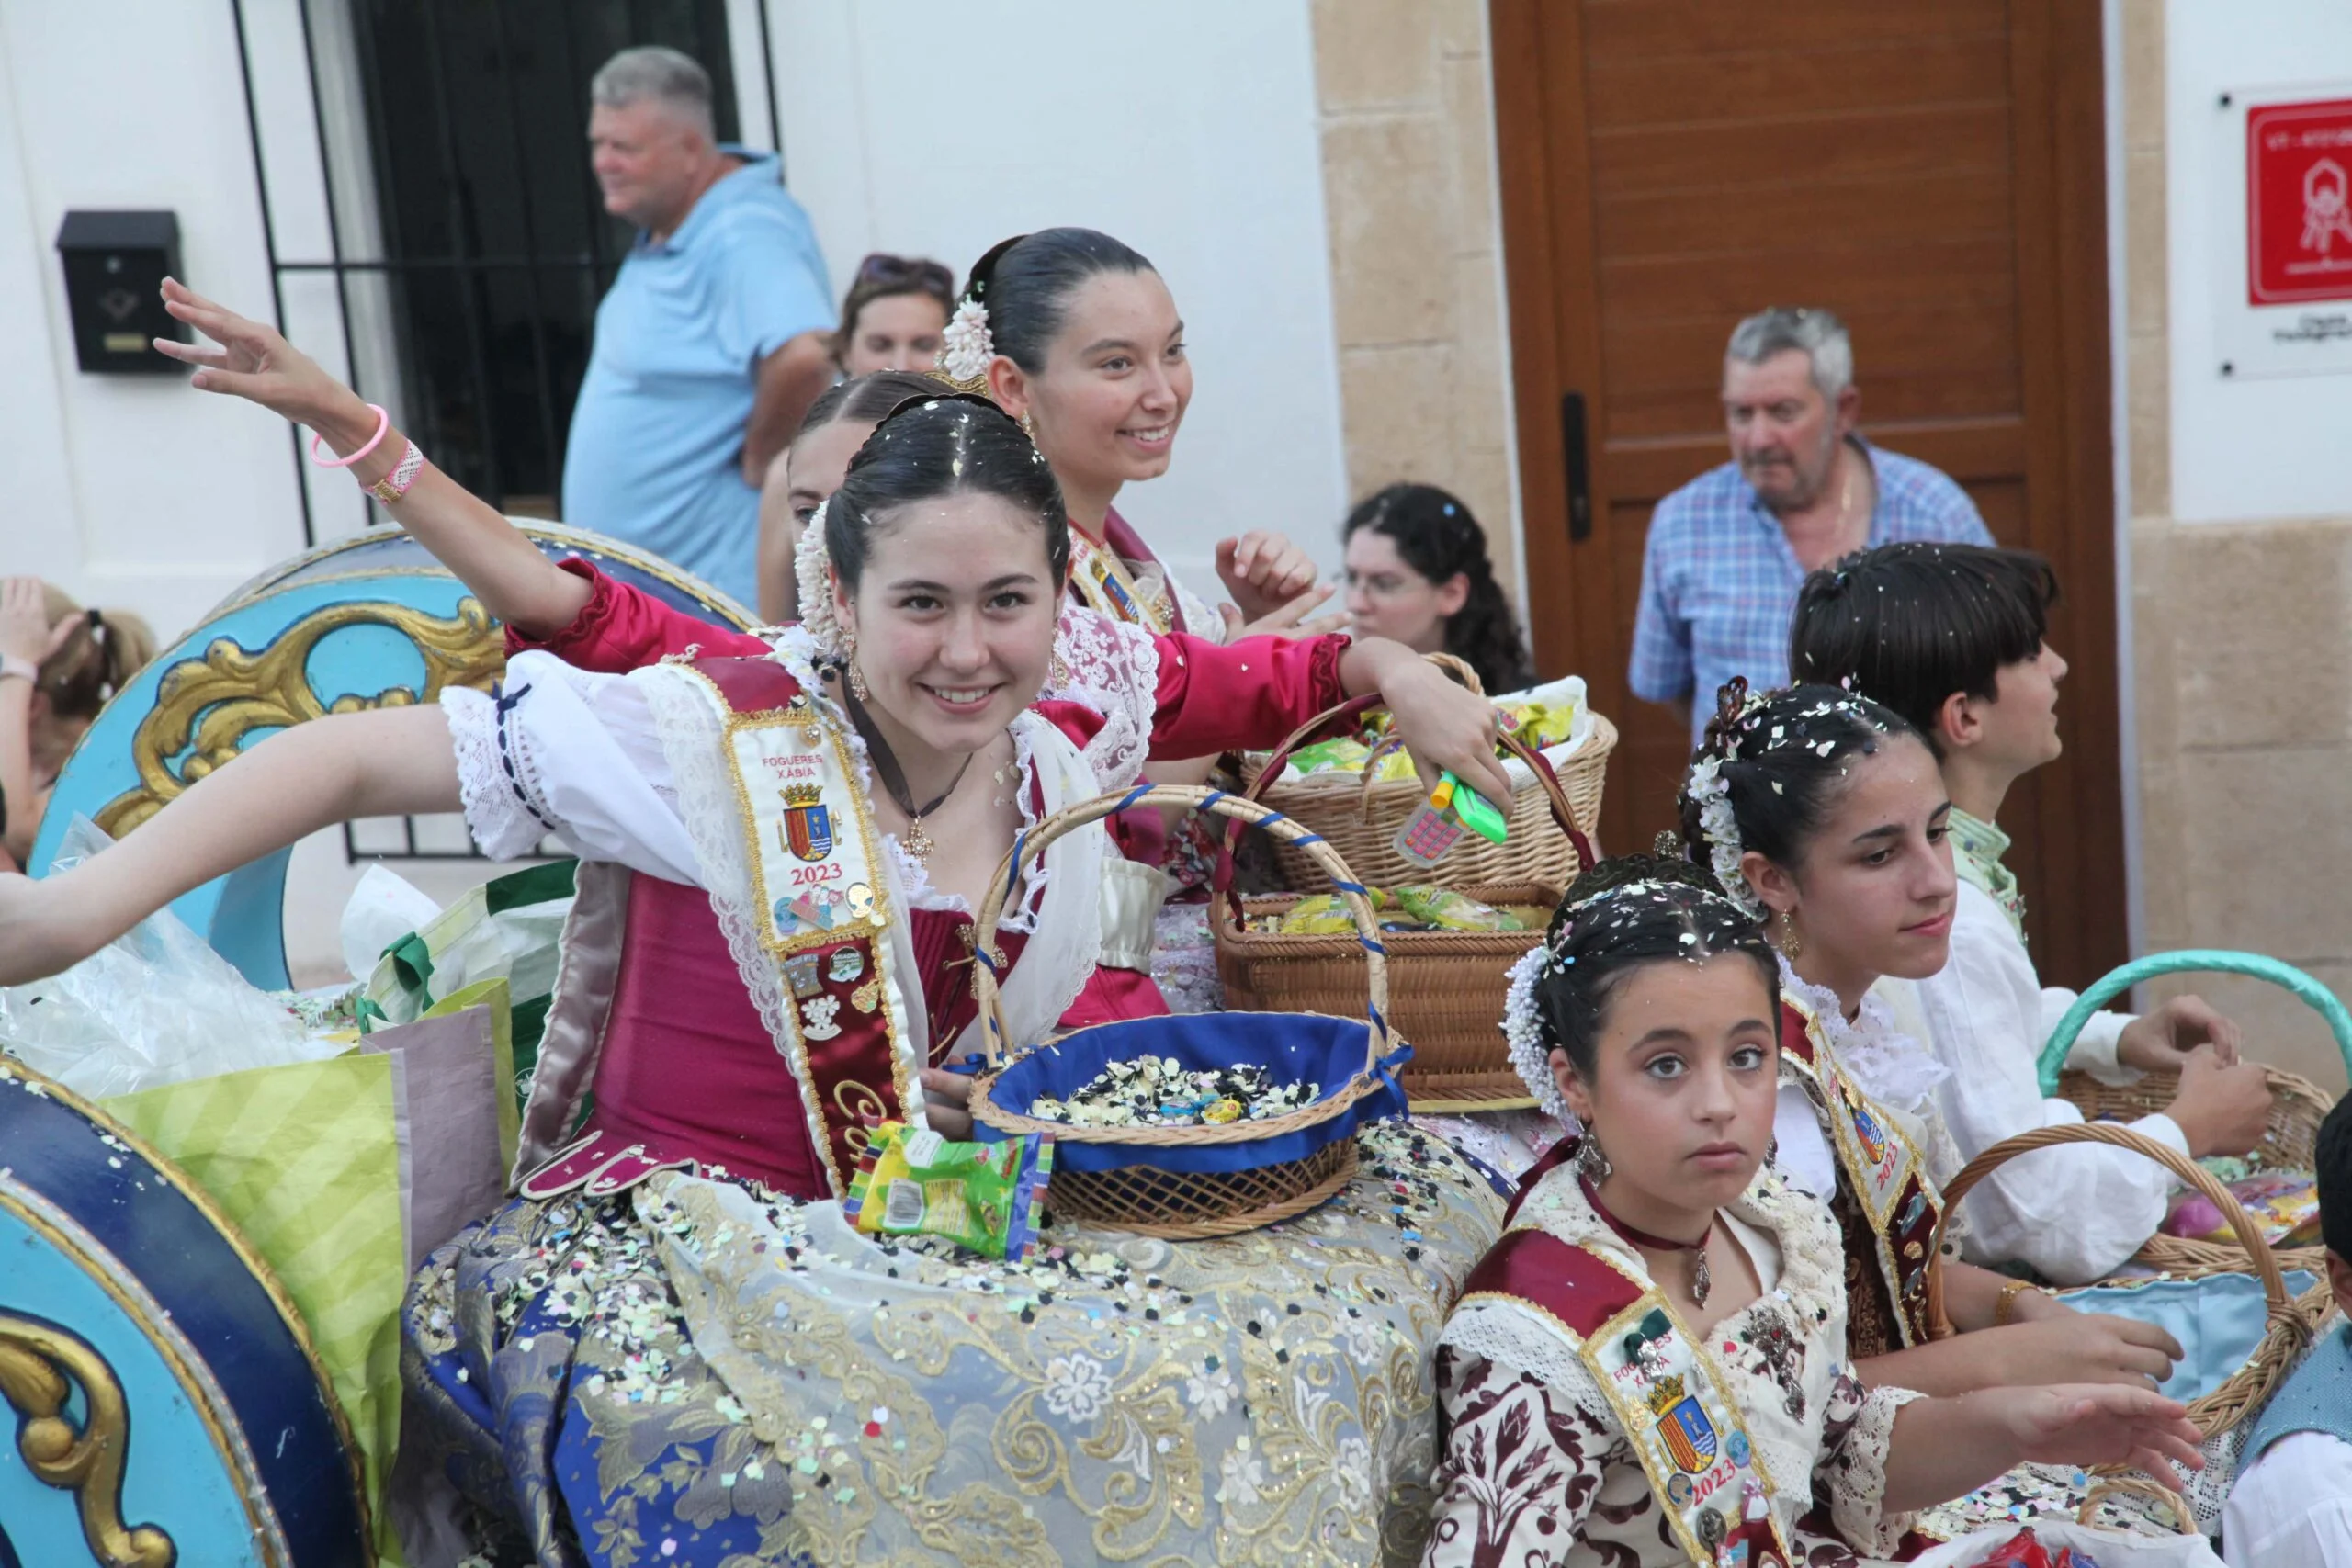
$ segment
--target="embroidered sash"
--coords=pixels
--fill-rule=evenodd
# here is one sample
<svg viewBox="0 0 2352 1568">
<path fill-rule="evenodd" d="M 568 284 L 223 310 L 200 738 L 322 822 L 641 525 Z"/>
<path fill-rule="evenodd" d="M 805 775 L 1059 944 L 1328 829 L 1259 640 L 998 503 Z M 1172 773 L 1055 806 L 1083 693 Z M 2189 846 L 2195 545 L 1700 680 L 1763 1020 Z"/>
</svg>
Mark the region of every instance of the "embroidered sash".
<svg viewBox="0 0 2352 1568">
<path fill-rule="evenodd" d="M 784 1000 L 785 1054 L 806 1106 L 812 1137 L 835 1195 L 845 1195 L 872 1124 L 889 1118 L 921 1124 L 923 1102 L 894 951 L 893 884 L 881 861 L 887 851 L 863 794 L 847 737 L 780 664 L 768 659 L 710 659 L 684 666 L 719 712 L 727 769 L 740 807 L 760 948 L 776 970 Z"/>
<path fill-rule="evenodd" d="M 1772 1505 L 1777 1491 L 1741 1421 L 1738 1406 L 1719 1370 L 1656 1286 L 1609 1257 L 1532 1227 L 1510 1230 L 1469 1275 L 1458 1308 L 1482 1299 L 1510 1300 L 1532 1310 L 1568 1343 L 1609 1402 L 1684 1551 L 1698 1568 L 1788 1568 L 1794 1561 Z"/>
<path fill-rule="evenodd" d="M 1870 1236 L 1902 1348 L 1928 1342 L 1926 1291 L 1928 1248 L 1944 1207 L 1920 1151 L 1886 1110 L 1862 1092 L 1816 1043 L 1821 1036 L 1819 1020 L 1801 1000 L 1783 996 L 1781 1057 L 1800 1075 L 1815 1104 L 1826 1111 L 1833 1145 L 1849 1193 Z"/>
<path fill-rule="evenodd" d="M 1171 592 L 1164 587 L 1160 594 L 1148 595 L 1141 590 L 1125 561 L 1111 548 L 1095 543 L 1080 529 L 1073 525 L 1069 530 L 1071 545 L 1070 581 L 1082 600 L 1091 608 L 1115 620 L 1141 626 L 1155 635 L 1167 635 L 1176 620 Z"/>
</svg>

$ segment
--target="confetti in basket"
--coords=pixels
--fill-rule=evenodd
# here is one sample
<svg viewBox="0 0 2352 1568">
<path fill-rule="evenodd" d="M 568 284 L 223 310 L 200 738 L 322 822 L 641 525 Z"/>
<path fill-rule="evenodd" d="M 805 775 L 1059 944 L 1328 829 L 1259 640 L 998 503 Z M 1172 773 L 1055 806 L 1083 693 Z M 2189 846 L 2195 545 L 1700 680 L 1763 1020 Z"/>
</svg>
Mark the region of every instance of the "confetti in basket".
<svg viewBox="0 0 2352 1568">
<path fill-rule="evenodd" d="M 989 1063 L 972 1089 L 972 1111 L 983 1138 L 1044 1133 L 1057 1140 L 1048 1204 L 1060 1215 L 1163 1237 L 1190 1238 L 1243 1232 L 1307 1211 L 1340 1190 L 1356 1173 L 1354 1132 L 1365 1122 L 1404 1114 L 1404 1100 L 1394 1075 L 1411 1053 L 1389 1030 L 1385 953 L 1370 904 L 1344 861 L 1320 837 L 1269 808 L 1223 792 L 1180 786 L 1147 786 L 1057 812 L 1023 836 L 1000 871 L 980 912 L 975 983 Z M 1350 1019 L 1310 1013 L 1232 1012 L 1128 1021 L 1082 1029 L 1048 1043 L 1011 1039 L 997 988 L 996 927 L 1015 878 L 1055 840 L 1121 811 L 1142 806 L 1182 807 L 1258 826 L 1311 854 L 1346 900 L 1365 956 L 1366 1018 Z M 1277 1085 L 1317 1085 L 1317 1097 L 1296 1109 L 1221 1123 L 1167 1126 L 1073 1126 L 1029 1114 L 1040 1098 L 1060 1099 L 1097 1078 L 1111 1063 L 1167 1056 L 1190 1072 L 1263 1066 Z"/>
</svg>

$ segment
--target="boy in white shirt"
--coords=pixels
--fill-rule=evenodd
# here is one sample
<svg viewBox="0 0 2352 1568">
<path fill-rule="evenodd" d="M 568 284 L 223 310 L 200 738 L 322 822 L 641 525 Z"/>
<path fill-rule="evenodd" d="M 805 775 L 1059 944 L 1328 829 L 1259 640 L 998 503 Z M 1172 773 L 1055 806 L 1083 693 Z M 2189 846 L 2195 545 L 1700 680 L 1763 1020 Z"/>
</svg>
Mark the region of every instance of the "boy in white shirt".
<svg viewBox="0 0 2352 1568">
<path fill-rule="evenodd" d="M 2311 1352 L 2255 1420 L 2239 1461 L 2240 1470 L 2223 1513 L 2222 1552 L 2230 1568 L 2340 1568 L 2352 1562 L 2352 1331 L 2344 1315 L 2352 1309 L 2352 1095 L 2336 1104 L 2322 1126 L 2316 1144 L 2317 1186 L 2329 1279 L 2336 1307 Z"/>
<path fill-rule="evenodd" d="M 2009 840 L 1993 823 L 2015 781 L 2061 754 L 2056 703 L 2067 664 L 2046 642 L 2047 611 L 2057 587 L 2047 562 L 2027 552 L 1961 545 L 1896 544 L 1866 550 L 1810 576 L 1801 592 L 1792 632 L 1791 668 L 1796 680 L 1846 685 L 1909 718 L 1936 750 L 1952 803 L 1951 833 L 1960 886 L 1947 968 L 1918 985 L 1917 997 L 1935 1055 L 1952 1071 L 1934 1095 L 1964 1160 L 2010 1135 L 2082 1119 L 2069 1101 L 2042 1096 L 2037 1071 L 2040 1050 L 2076 994 L 2041 985 L 2024 942 L 2022 897 L 2000 858 Z M 2173 1183 L 2165 1168 L 2128 1151 L 2082 1144 L 2037 1152 L 2004 1165 L 1968 1198 L 1969 1257 L 1982 1264 L 2023 1263 L 2056 1283 L 2079 1284 L 2108 1275 L 2146 1242 L 2165 1217 Z M 2189 1156 L 2245 1153 L 2263 1136 L 2271 1104 L 2263 1068 L 2237 1062 L 2237 1027 L 2199 998 L 2183 996 L 2145 1017 L 2097 1013 L 2070 1053 L 2067 1065 L 2118 1084 L 2153 1068 L 2179 1070 L 2180 1089 L 2165 1112 L 2142 1118 L 2132 1126 Z"/>
</svg>

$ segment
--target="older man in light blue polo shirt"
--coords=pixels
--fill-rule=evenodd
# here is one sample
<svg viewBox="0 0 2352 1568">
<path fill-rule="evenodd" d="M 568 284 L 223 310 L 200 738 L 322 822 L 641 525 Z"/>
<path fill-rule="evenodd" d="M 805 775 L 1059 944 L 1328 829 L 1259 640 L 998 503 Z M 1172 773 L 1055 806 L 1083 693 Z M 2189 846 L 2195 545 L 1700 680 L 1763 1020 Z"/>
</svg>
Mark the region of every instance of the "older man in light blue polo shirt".
<svg viewBox="0 0 2352 1568">
<path fill-rule="evenodd" d="M 806 213 L 782 186 L 779 159 L 714 141 L 709 76 L 689 56 L 663 48 L 637 48 L 616 54 L 593 79 L 590 135 L 594 165 L 607 210 L 638 225 L 640 233 L 598 310 L 593 351 L 571 420 L 561 489 L 564 521 L 644 547 L 751 606 L 758 602 L 754 575 L 759 489 L 768 466 L 832 375 L 829 340 L 834 319 L 824 264 Z"/>
</svg>

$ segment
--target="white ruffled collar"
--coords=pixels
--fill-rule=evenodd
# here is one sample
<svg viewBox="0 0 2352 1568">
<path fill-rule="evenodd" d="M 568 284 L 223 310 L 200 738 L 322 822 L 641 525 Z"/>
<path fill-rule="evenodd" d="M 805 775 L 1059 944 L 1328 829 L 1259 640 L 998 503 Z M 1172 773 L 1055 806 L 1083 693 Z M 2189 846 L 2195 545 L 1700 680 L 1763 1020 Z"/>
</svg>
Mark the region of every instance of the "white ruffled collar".
<svg viewBox="0 0 2352 1568">
<path fill-rule="evenodd" d="M 1784 953 L 1778 955 L 1783 992 L 1810 1010 L 1819 1027 L 1822 1040 L 1843 1072 L 1868 1096 L 1905 1112 L 1919 1112 L 1931 1091 L 1951 1074 L 1924 1044 L 1896 1028 L 1890 1011 L 1875 993 L 1866 993 L 1859 1014 L 1849 1022 L 1840 998 L 1830 989 L 1808 983 L 1793 970 Z"/>
</svg>

